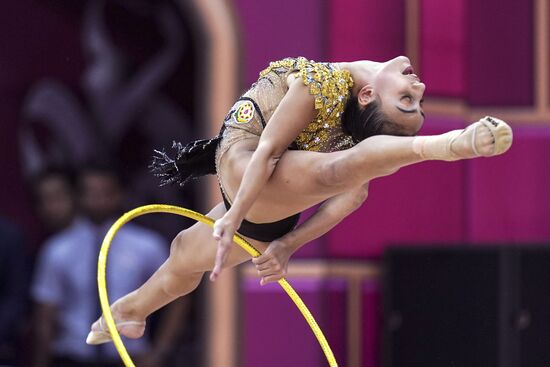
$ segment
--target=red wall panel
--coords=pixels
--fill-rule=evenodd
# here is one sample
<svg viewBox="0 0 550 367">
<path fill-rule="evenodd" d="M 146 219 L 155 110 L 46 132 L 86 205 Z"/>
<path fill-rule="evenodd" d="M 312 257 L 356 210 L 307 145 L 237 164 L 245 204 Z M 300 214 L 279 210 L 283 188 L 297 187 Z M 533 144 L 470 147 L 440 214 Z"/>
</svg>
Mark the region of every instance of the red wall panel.
<svg viewBox="0 0 550 367">
<path fill-rule="evenodd" d="M 526 126 L 514 128 L 514 143 L 509 152 L 502 156 L 494 158 L 471 160 L 470 165 L 470 174 L 468 183 L 469 193 L 467 198 L 469 203 L 468 217 L 469 241 L 476 243 L 548 242 L 550 238 L 550 173 L 548 162 L 550 162 L 550 128 Z"/>
<path fill-rule="evenodd" d="M 328 37 L 328 56 L 331 61 L 349 61 L 365 59 L 383 61 L 393 58 L 404 53 L 405 44 L 404 37 L 404 0 L 387 0 L 383 1 L 369 0 L 329 0 L 328 20 L 327 24 L 330 30 Z"/>
<path fill-rule="evenodd" d="M 468 99 L 471 105 L 480 106 L 488 105 L 505 106 L 524 106 L 533 104 L 533 88 L 534 84 L 533 67 L 533 0 L 518 1 L 514 0 L 469 0 L 467 17 L 469 26 L 468 31 L 468 75 Z"/>
<path fill-rule="evenodd" d="M 263 1 L 247 0 L 234 0 L 241 28 L 243 55 L 242 59 L 245 73 L 245 84 L 246 88 L 256 80 L 260 71 L 267 67 L 268 62 L 287 57 L 303 56 L 318 61 L 324 61 L 326 57 L 325 48 L 325 35 L 328 31 L 325 22 L 325 8 L 318 0 L 280 1 L 269 3 Z"/>
<path fill-rule="evenodd" d="M 421 50 L 421 76 L 427 87 L 427 95 L 450 97 L 465 97 L 467 92 L 466 85 L 466 45 L 467 41 L 466 22 L 466 5 L 464 1 L 421 0 L 420 40 Z"/>
</svg>

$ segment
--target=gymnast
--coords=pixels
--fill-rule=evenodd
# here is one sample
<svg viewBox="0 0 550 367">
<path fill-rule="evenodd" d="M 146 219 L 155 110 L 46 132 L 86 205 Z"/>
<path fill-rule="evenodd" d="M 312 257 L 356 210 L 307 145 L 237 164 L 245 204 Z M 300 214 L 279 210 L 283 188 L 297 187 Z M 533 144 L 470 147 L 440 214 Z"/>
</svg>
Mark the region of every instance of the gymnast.
<svg viewBox="0 0 550 367">
<path fill-rule="evenodd" d="M 223 198 L 207 215 L 216 220 L 213 232 L 206 224 L 198 223 L 178 234 L 172 242 L 169 258 L 145 284 L 112 304 L 111 309 L 120 334 L 130 338 L 142 337 L 145 329 L 145 320 L 152 313 L 175 299 L 191 292 L 197 287 L 205 272 L 211 271 L 210 279 L 215 282 L 223 268 L 233 267 L 251 258 L 244 250 L 231 243 L 236 230 L 264 254 L 253 259 L 261 284 L 277 281 L 285 276 L 290 256 L 304 244 L 324 234 L 366 201 L 369 181 L 394 173 L 402 167 L 427 160 L 451 161 L 503 154 L 512 145 L 512 131 L 506 123 L 493 117 L 486 117 L 462 129 L 435 136 L 416 136 L 424 121 L 422 105 L 425 86 L 415 73 L 408 58 L 401 56 L 386 62 L 361 61 L 334 63 L 318 63 L 302 58 L 288 58 L 273 62 L 261 72 L 258 80 L 233 106 L 225 118 L 220 134 L 212 139 L 195 141 L 186 145 L 174 144 L 177 154 L 173 161 L 165 152 L 158 152 L 151 167 L 164 184 L 175 183 L 182 185 L 189 180 L 207 174 L 217 174 Z M 92 326 L 86 343 L 99 344 L 112 340 L 101 316 Z M 310 218 L 296 227 L 300 212 L 319 204 L 318 209 Z"/>
</svg>

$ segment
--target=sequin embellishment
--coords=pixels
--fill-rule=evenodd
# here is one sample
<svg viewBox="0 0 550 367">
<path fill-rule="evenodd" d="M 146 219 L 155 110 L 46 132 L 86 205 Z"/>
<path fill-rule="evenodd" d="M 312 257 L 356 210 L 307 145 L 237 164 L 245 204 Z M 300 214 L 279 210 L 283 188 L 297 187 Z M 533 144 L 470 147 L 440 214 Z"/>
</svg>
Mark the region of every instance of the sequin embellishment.
<svg viewBox="0 0 550 367">
<path fill-rule="evenodd" d="M 248 123 L 253 118 L 255 110 L 253 104 L 249 101 L 245 101 L 245 102 L 241 104 L 238 108 L 235 113 L 236 122 L 239 123 Z"/>
<path fill-rule="evenodd" d="M 230 124 L 246 124 L 250 122 L 253 118 L 256 111 L 254 105 L 251 101 L 247 100 L 240 100 L 235 103 L 226 117 L 223 123 Z"/>
<path fill-rule="evenodd" d="M 291 71 L 298 71 L 305 85 L 309 86 L 309 93 L 315 97 L 315 108 L 318 112 L 315 118 L 298 136 L 295 141 L 299 149 L 314 151 L 322 150 L 324 144 L 328 142 L 335 129 L 341 127 L 341 116 L 353 85 L 353 80 L 348 70 L 336 70 L 330 63 L 319 63 L 310 61 L 303 57 L 297 58 L 288 58 L 270 63 L 269 67 L 260 73 L 260 78 L 265 77 L 270 71 L 279 75 Z"/>
</svg>

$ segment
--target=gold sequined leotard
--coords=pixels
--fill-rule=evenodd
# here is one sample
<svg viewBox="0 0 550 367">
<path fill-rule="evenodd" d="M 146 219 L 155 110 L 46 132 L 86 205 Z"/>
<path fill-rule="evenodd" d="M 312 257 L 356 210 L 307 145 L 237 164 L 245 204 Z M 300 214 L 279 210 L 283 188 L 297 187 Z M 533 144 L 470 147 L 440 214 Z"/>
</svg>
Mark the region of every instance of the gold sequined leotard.
<svg viewBox="0 0 550 367">
<path fill-rule="evenodd" d="M 309 93 L 315 97 L 315 108 L 318 112 L 314 120 L 310 122 L 294 141 L 293 145 L 296 149 L 323 152 L 331 152 L 351 148 L 354 144 L 352 138 L 343 132 L 341 120 L 341 116 L 353 85 L 353 81 L 349 71 L 336 68 L 333 64 L 310 61 L 302 57 L 285 59 L 273 62 L 264 70 L 260 72 L 259 79 L 252 86 L 233 106 L 224 121 L 225 129 L 222 141 L 218 150 L 217 163 L 223 153 L 235 142 L 252 136 L 260 136 L 264 127 L 270 120 L 275 110 L 288 90 L 287 79 L 290 74 L 295 73 L 300 76 L 305 85 L 309 86 Z"/>
</svg>

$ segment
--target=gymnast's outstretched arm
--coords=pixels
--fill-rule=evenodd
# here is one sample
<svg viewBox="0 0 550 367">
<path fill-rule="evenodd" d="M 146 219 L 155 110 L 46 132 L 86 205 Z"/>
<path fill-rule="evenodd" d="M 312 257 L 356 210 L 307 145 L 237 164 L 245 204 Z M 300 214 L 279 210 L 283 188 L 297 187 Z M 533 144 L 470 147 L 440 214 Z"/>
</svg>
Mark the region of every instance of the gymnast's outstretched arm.
<svg viewBox="0 0 550 367">
<path fill-rule="evenodd" d="M 325 201 L 312 216 L 295 229 L 282 237 L 272 242 L 262 255 L 252 260 L 258 270 L 258 274 L 261 278 L 261 285 L 271 282 L 275 282 L 282 278 L 286 275 L 287 267 L 290 256 L 302 246 L 307 243 L 325 234 L 351 213 L 361 206 L 366 199 L 368 194 L 368 183 L 353 190 L 351 190 L 335 196 Z"/>
</svg>

